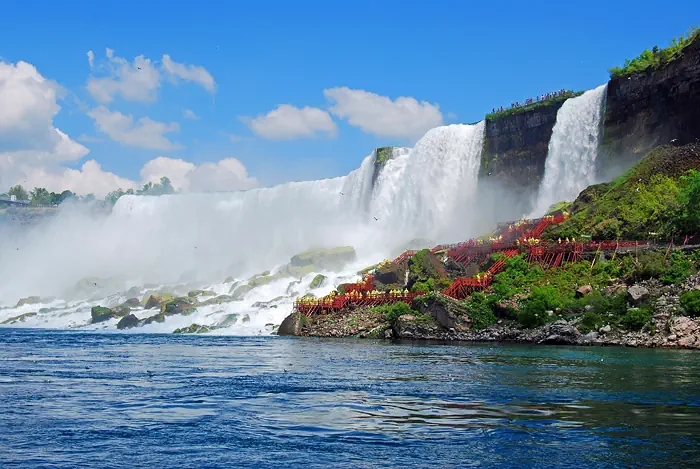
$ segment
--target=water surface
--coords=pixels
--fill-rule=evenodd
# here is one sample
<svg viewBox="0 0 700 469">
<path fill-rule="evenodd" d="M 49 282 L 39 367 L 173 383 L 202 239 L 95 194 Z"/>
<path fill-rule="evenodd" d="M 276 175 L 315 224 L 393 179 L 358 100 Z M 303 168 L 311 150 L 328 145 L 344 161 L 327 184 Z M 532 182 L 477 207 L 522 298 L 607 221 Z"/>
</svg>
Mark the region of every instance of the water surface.
<svg viewBox="0 0 700 469">
<path fill-rule="evenodd" d="M 448 468 L 465 467 L 647 467 L 700 465 L 700 354 L 691 351 L 602 348 L 482 345 L 397 344 L 378 342 L 261 337 L 257 338 L 108 334 L 62 331 L 0 329 L 0 467 L 79 467 L 138 468 L 179 467 L 355 467 Z"/>
</svg>

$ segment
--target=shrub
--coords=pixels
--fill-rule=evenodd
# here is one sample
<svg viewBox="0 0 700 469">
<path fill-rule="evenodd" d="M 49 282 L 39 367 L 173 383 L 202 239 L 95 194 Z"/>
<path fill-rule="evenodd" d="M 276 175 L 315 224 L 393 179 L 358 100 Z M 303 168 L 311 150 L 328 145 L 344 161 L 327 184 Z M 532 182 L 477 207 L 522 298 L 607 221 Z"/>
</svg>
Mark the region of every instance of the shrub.
<svg viewBox="0 0 700 469">
<path fill-rule="evenodd" d="M 483 329 L 496 322 L 496 318 L 493 311 L 492 304 L 489 298 L 480 293 L 474 293 L 466 304 L 466 306 L 469 312 L 469 316 L 472 321 L 472 328 L 477 329 Z"/>
<path fill-rule="evenodd" d="M 603 323 L 603 319 L 600 315 L 593 312 L 586 312 L 583 317 L 577 328 L 582 333 L 586 333 L 597 330 Z"/>
<path fill-rule="evenodd" d="M 517 316 L 519 322 L 524 326 L 530 328 L 543 325 L 547 323 L 548 317 L 545 305 L 543 301 L 539 299 L 534 300 L 529 300 L 524 303 Z"/>
<path fill-rule="evenodd" d="M 412 312 L 410 306 L 402 302 L 398 302 L 390 305 L 382 305 L 373 307 L 372 311 L 384 313 L 385 317 L 389 322 L 393 322 L 401 316 L 405 314 L 411 314 Z"/>
<path fill-rule="evenodd" d="M 623 317 L 620 323 L 625 327 L 630 330 L 638 331 L 642 329 L 647 323 L 651 321 L 652 317 L 651 311 L 649 307 L 645 307 L 641 308 L 634 308 L 629 310 Z"/>
<path fill-rule="evenodd" d="M 680 251 L 672 251 L 667 258 L 667 264 L 661 278 L 665 284 L 675 284 L 680 283 L 687 279 L 694 272 L 693 265 L 686 255 Z"/>
<path fill-rule="evenodd" d="M 700 316 L 700 290 L 695 290 L 682 293 L 680 299 L 680 303 L 688 315 L 694 317 Z"/>
<path fill-rule="evenodd" d="M 425 281 L 418 281 L 413 284 L 411 288 L 411 292 L 431 292 L 435 290 L 435 284 L 432 278 Z"/>
</svg>

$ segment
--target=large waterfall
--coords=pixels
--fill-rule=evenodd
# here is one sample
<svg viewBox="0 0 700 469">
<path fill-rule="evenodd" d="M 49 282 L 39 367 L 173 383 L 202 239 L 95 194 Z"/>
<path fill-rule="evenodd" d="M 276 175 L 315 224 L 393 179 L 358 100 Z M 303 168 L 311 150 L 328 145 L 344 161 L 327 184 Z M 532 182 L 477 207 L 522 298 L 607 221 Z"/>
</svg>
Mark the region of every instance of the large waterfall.
<svg viewBox="0 0 700 469">
<path fill-rule="evenodd" d="M 165 285 L 203 285 L 220 294 L 229 293 L 229 286 L 220 283 L 227 275 L 242 279 L 288 262 L 292 255 L 311 248 L 349 245 L 357 249 L 358 261 L 343 272 L 324 272 L 331 280 L 318 294 L 328 293 L 336 282 L 354 280 L 358 269 L 387 257 L 413 238 L 425 238 L 437 241 L 464 239 L 480 231 L 468 223 L 478 174 L 484 131 L 484 122 L 473 125 L 453 125 L 432 129 L 411 149 L 397 148 L 378 176 L 374 175 L 376 154 L 366 157 L 359 168 L 348 175 L 324 180 L 292 183 L 244 192 L 121 197 L 109 215 L 88 214 L 83 206 L 64 206 L 58 215 L 15 236 L 13 242 L 0 244 L 0 306 L 14 304 L 19 298 L 34 295 L 59 297 L 36 305 L 0 309 L 0 322 L 45 307 L 53 312 L 27 317 L 22 326 L 55 327 L 90 327 L 90 306 L 125 300 L 131 287 L 153 288 Z M 225 333 L 259 333 L 268 322 L 278 324 L 290 310 L 293 294 L 303 294 L 313 274 L 292 289 L 289 279 L 256 288 L 241 300 L 198 312 L 196 317 L 169 318 L 164 325 L 154 324 L 141 329 L 167 331 L 195 322 L 207 324 L 213 320 L 206 316 L 233 312 L 250 314 L 252 321 Z M 75 294 L 75 285 L 87 281 L 102 297 L 83 298 Z M 262 310 L 253 304 L 281 297 L 279 308 Z"/>
<path fill-rule="evenodd" d="M 557 118 L 549 144 L 543 180 L 541 184 L 533 216 L 543 215 L 548 207 L 554 203 L 566 200 L 571 201 L 584 189 L 595 182 L 595 170 L 601 131 L 601 121 L 607 89 L 607 83 L 589 91 L 578 97 L 567 100 L 558 111 Z"/>
</svg>

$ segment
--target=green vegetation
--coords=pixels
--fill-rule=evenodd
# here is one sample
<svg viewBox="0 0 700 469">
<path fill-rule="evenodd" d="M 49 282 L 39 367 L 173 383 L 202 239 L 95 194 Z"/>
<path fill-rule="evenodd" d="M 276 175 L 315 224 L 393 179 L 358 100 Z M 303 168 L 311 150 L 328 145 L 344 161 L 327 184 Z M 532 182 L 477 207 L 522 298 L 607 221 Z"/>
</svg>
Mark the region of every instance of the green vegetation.
<svg viewBox="0 0 700 469">
<path fill-rule="evenodd" d="M 630 330 L 637 331 L 641 330 L 644 326 L 650 322 L 652 318 L 652 313 L 650 307 L 644 307 L 642 308 L 632 308 L 622 317 L 621 323 L 624 327 Z"/>
<path fill-rule="evenodd" d="M 571 91 L 567 91 L 563 94 L 543 101 L 539 101 L 523 106 L 505 109 L 487 114 L 485 118 L 488 121 L 518 114 L 540 108 L 542 108 L 563 102 L 570 98 L 582 95 L 584 91 L 575 92 Z"/>
<path fill-rule="evenodd" d="M 566 201 L 563 201 L 553 204 L 547 209 L 546 214 L 547 215 L 553 214 L 556 212 L 564 212 L 569 211 L 572 205 L 572 202 Z"/>
<path fill-rule="evenodd" d="M 393 152 L 393 147 L 381 147 L 376 149 L 376 153 L 375 166 L 383 166 L 388 161 L 392 158 Z"/>
<path fill-rule="evenodd" d="M 124 190 L 120 188 L 107 194 L 105 197 L 105 201 L 113 205 L 115 204 L 118 199 L 125 195 L 160 195 L 171 194 L 175 192 L 170 180 L 166 177 L 161 177 L 159 183 L 155 183 L 149 182 L 142 187 L 142 188 L 135 191 L 132 189 Z"/>
<path fill-rule="evenodd" d="M 573 216 L 562 224 L 548 228 L 542 238 L 549 239 L 579 237 L 585 235 L 597 240 L 609 239 L 666 239 L 675 235 L 697 232 L 700 227 L 700 173 L 692 168 L 700 167 L 700 154 L 680 148 L 666 146 L 655 149 L 636 166 L 613 182 L 589 187 L 580 194 L 572 206 Z"/>
<path fill-rule="evenodd" d="M 493 305 L 490 299 L 482 293 L 474 293 L 469 300 L 465 301 L 464 303 L 468 310 L 468 315 L 472 322 L 471 324 L 471 328 L 476 329 L 484 329 L 497 321 L 493 311 Z"/>
<path fill-rule="evenodd" d="M 437 257 L 427 248 L 418 252 L 409 259 L 408 266 L 408 274 L 410 289 L 414 292 L 422 292 L 441 291 L 448 287 L 451 283 L 446 272 L 444 267 Z"/>
<path fill-rule="evenodd" d="M 695 290 L 691 291 L 685 292 L 680 296 L 680 303 L 683 308 L 688 315 L 692 317 L 696 317 L 700 316 L 700 290 Z"/>
<path fill-rule="evenodd" d="M 21 201 L 24 200 L 29 200 L 29 197 L 27 191 L 20 185 L 15 185 L 9 189 L 8 193 L 11 197 L 13 194 L 16 198 L 16 199 Z"/>
<path fill-rule="evenodd" d="M 673 38 L 668 48 L 660 49 L 656 45 L 650 50 L 647 49 L 634 59 L 630 60 L 626 60 L 623 67 L 614 67 L 608 70 L 611 78 L 616 78 L 639 72 L 650 70 L 654 70 L 664 66 L 681 56 L 684 48 L 694 41 L 700 33 L 700 28 L 691 28 L 686 35 L 682 35 L 678 38 Z"/>
<path fill-rule="evenodd" d="M 397 303 L 385 305 L 376 306 L 372 308 L 372 311 L 377 312 L 383 313 L 385 316 L 387 321 L 392 322 L 399 318 L 401 316 L 407 314 L 417 314 L 416 312 L 412 311 L 410 306 L 408 304 L 401 302 L 397 302 Z"/>
</svg>

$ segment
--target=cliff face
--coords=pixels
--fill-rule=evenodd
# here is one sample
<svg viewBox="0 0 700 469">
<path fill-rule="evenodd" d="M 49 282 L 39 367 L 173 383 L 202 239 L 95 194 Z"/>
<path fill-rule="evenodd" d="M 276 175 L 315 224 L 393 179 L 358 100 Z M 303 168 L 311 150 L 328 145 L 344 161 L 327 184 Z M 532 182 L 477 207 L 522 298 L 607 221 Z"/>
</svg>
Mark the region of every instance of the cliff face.
<svg viewBox="0 0 700 469">
<path fill-rule="evenodd" d="M 536 193 L 543 175 L 549 142 L 556 119 L 557 113 L 563 102 L 557 102 L 547 106 L 509 116 L 502 117 L 486 121 L 486 135 L 482 157 L 480 175 L 483 181 L 491 181 L 501 183 L 518 195 L 522 205 L 515 210 L 528 210 L 532 199 Z"/>
<path fill-rule="evenodd" d="M 674 144 L 680 145 L 696 141 L 700 136 L 700 40 L 696 40 L 683 50 L 682 56 L 660 69 L 612 79 L 608 85 L 607 103 L 604 127 L 604 137 L 600 157 L 601 169 L 617 166 L 629 167 L 650 151 L 654 146 L 666 144 L 675 139 Z"/>
</svg>

